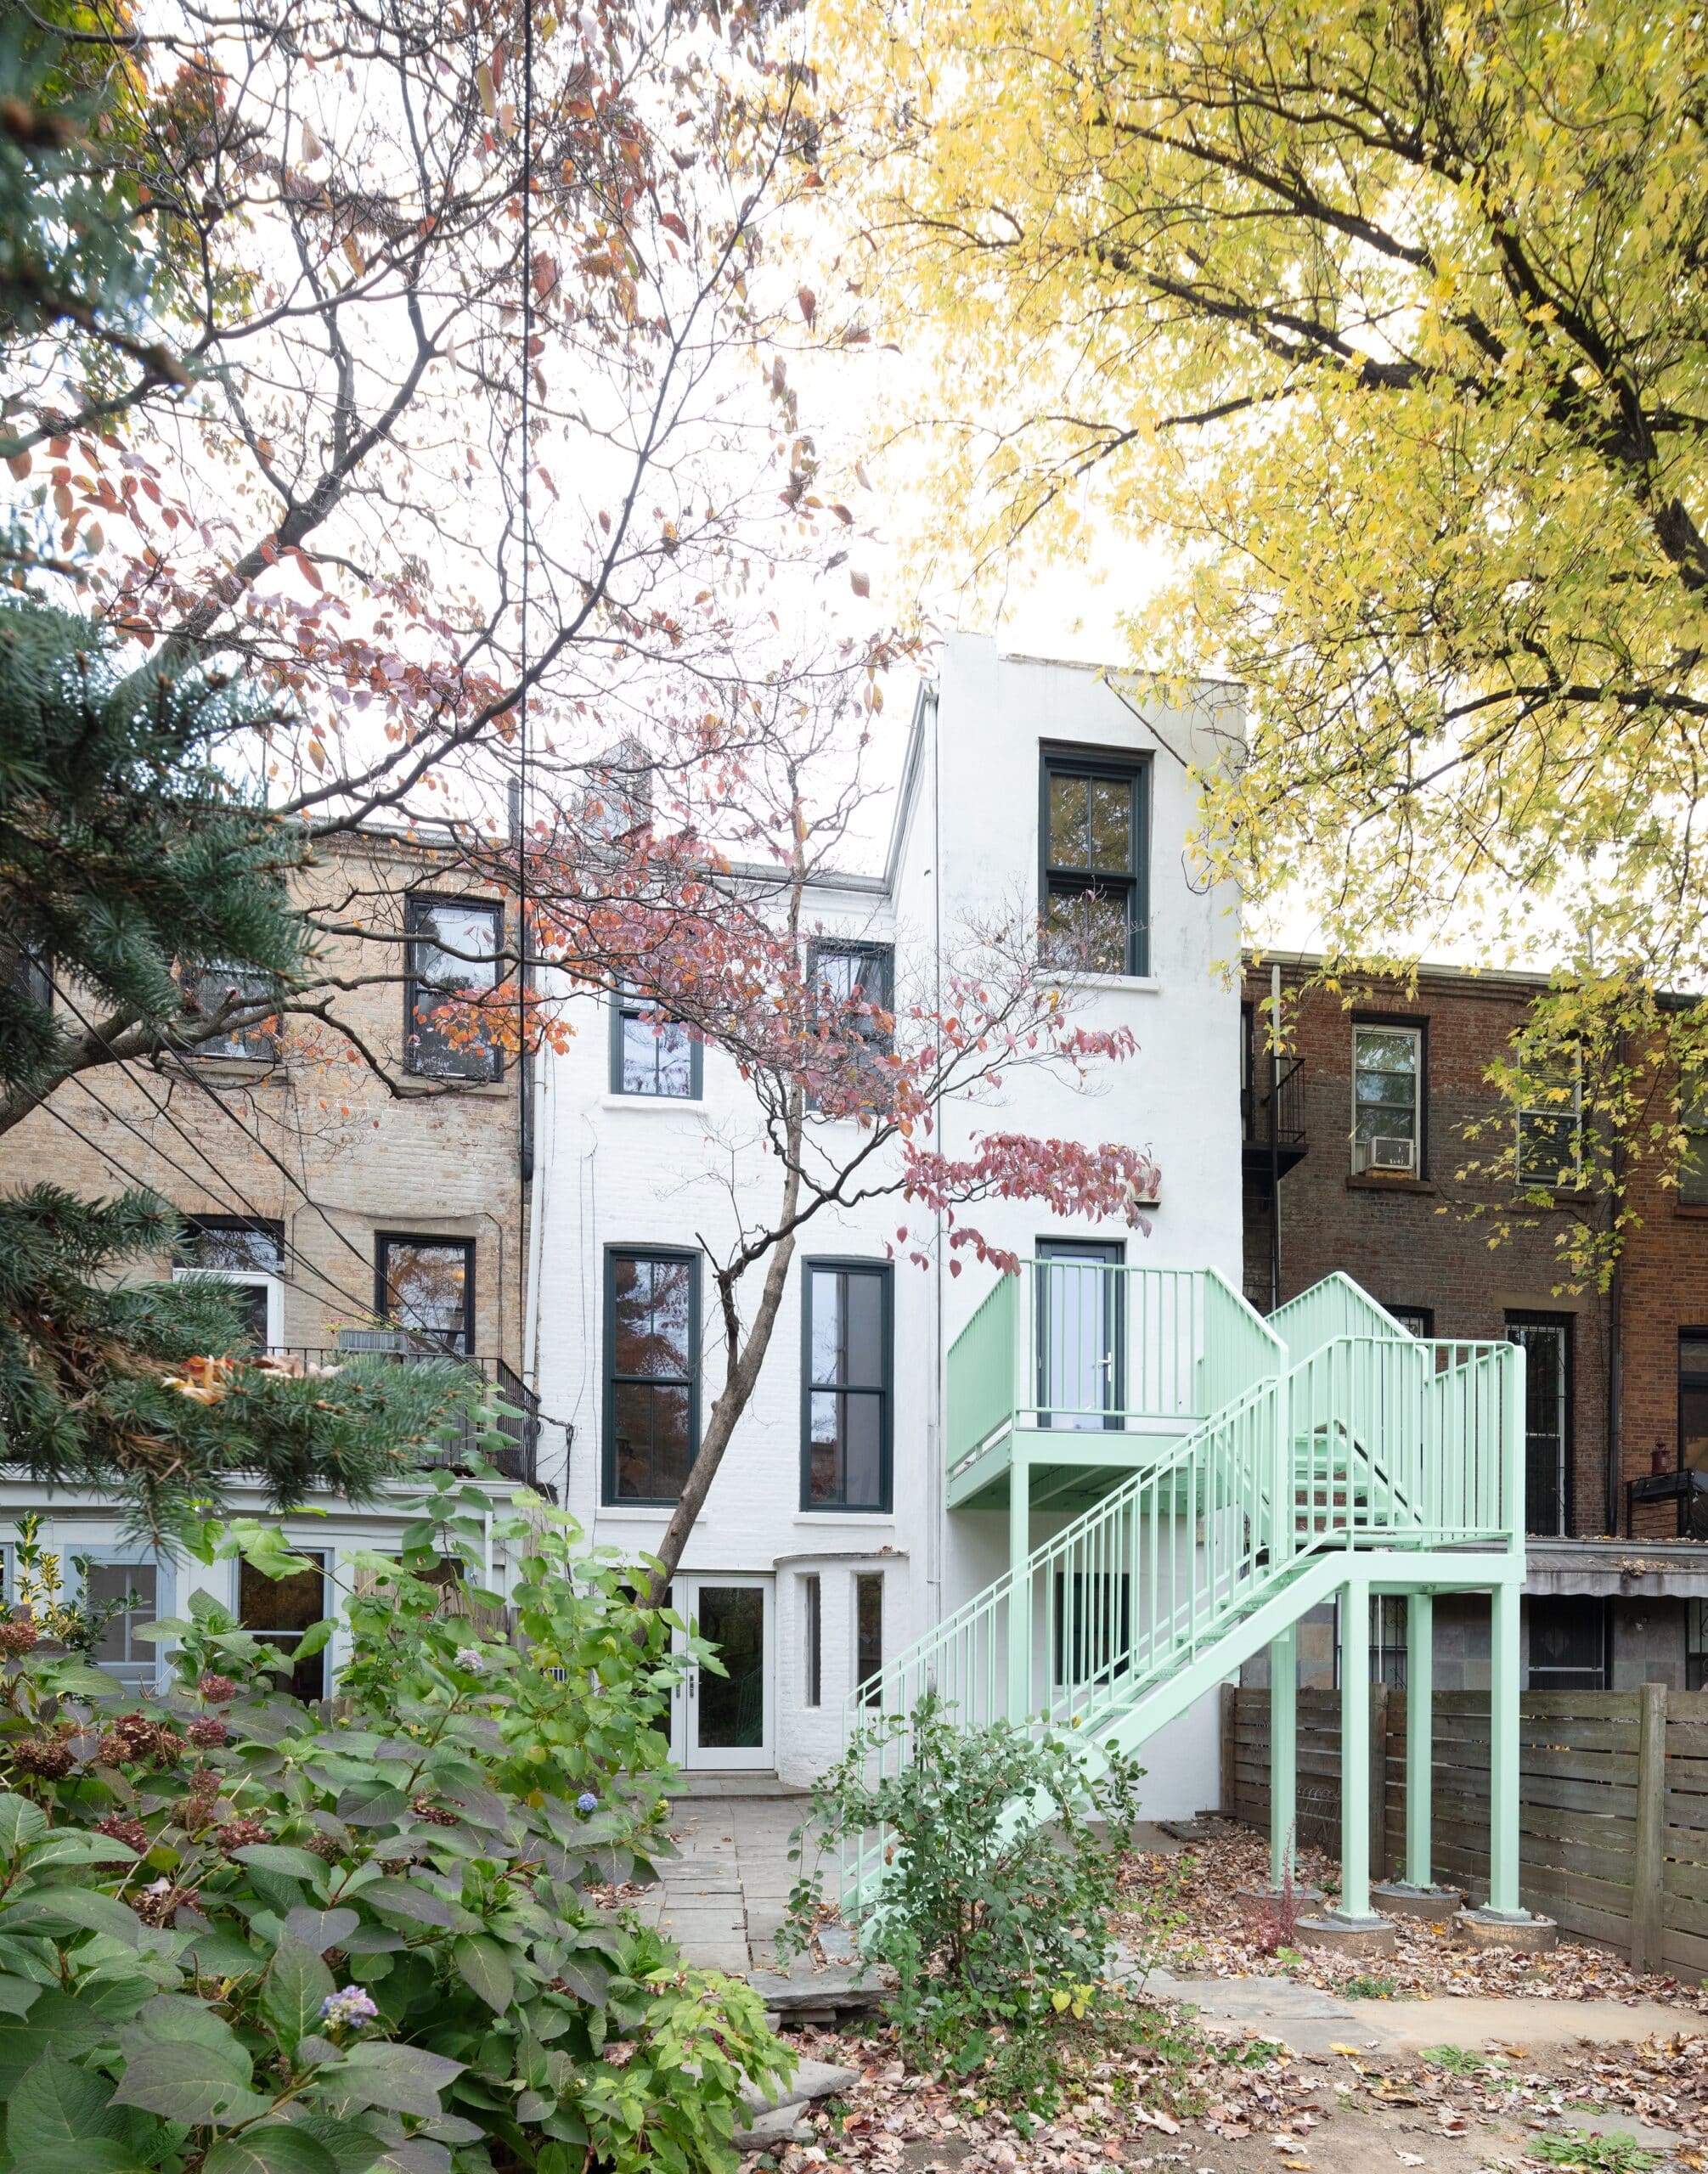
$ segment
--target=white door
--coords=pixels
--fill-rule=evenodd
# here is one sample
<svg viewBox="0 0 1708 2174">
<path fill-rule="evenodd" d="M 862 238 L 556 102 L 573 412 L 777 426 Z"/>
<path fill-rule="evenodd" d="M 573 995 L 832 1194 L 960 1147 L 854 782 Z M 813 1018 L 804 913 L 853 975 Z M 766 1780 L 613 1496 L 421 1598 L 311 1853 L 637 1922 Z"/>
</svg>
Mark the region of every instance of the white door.
<svg viewBox="0 0 1708 2174">
<path fill-rule="evenodd" d="M 774 1584 L 769 1577 L 717 1574 L 679 1575 L 674 1581 L 672 1604 L 719 1652 L 726 1674 L 695 1668 L 674 1692 L 673 1754 L 685 1771 L 769 1769 L 774 1765 L 773 1701 Z"/>
</svg>

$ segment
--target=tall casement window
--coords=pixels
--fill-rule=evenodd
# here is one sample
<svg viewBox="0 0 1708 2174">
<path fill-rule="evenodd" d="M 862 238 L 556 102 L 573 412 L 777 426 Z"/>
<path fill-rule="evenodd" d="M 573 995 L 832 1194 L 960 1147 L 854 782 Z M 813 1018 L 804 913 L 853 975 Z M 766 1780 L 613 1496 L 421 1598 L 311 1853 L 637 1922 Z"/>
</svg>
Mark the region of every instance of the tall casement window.
<svg viewBox="0 0 1708 2174">
<path fill-rule="evenodd" d="M 655 1001 L 620 993 L 612 1001 L 611 1092 L 620 1095 L 673 1099 L 698 1099 L 702 1092 L 702 1045 L 685 1025 L 665 1016 Z"/>
<path fill-rule="evenodd" d="M 1683 1138 L 1677 1173 L 1677 1202 L 1680 1206 L 1696 1208 L 1708 1207 L 1708 1083 L 1682 1090 L 1678 1120 Z"/>
<path fill-rule="evenodd" d="M 44 954 L 21 944 L 15 952 L 11 973 L 11 986 L 17 994 L 51 1012 L 54 1004 L 54 980 L 50 965 Z"/>
<path fill-rule="evenodd" d="M 1566 1315 L 1508 1313 L 1506 1336 L 1525 1350 L 1525 1530 L 1538 1536 L 1565 1535 L 1571 1529 L 1571 1444 L 1572 1316 Z"/>
<path fill-rule="evenodd" d="M 246 1562 L 240 1562 L 238 1580 L 238 1613 L 242 1627 L 255 1633 L 260 1642 L 273 1647 L 283 1658 L 292 1659 L 307 1630 L 328 1614 L 325 1553 L 312 1552 L 304 1557 L 313 1567 L 282 1578 L 267 1578 Z M 326 1697 L 326 1657 L 324 1650 L 295 1659 L 287 1686 L 291 1696 L 307 1702 Z"/>
<path fill-rule="evenodd" d="M 860 1703 L 869 1707 L 882 1704 L 881 1676 L 883 1662 L 883 1574 L 880 1573 L 858 1573 L 854 1579 L 855 1606 L 856 1686 Z"/>
<path fill-rule="evenodd" d="M 804 1266 L 802 1508 L 887 1512 L 891 1507 L 890 1465 L 893 1326 L 891 1274 L 888 1264 L 809 1260 Z"/>
<path fill-rule="evenodd" d="M 803 1704 L 809 1709 L 817 1709 L 822 1701 L 822 1580 L 820 1573 L 804 1574 L 799 1580 L 803 1630 Z"/>
<path fill-rule="evenodd" d="M 1423 1160 L 1423 1037 L 1421 1027 L 1355 1024 L 1353 1030 L 1354 1062 L 1351 1163 L 1354 1174 L 1421 1174 Z"/>
<path fill-rule="evenodd" d="M 1042 916 L 1046 955 L 1058 966 L 1124 976 L 1141 976 L 1148 972 L 1147 764 L 1143 759 L 1046 749 L 1042 756 L 1040 814 Z"/>
<path fill-rule="evenodd" d="M 412 896 L 406 901 L 407 966 L 404 1034 L 404 1070 L 417 1076 L 476 1081 L 497 1079 L 502 1072 L 501 1055 L 471 1004 L 499 983 L 503 922 L 500 904 L 479 899 Z"/>
<path fill-rule="evenodd" d="M 454 1354 L 472 1354 L 475 1293 L 475 1243 L 469 1239 L 381 1232 L 376 1236 L 376 1309 L 406 1334 L 412 1347 L 430 1350 L 436 1347 Z"/>
<path fill-rule="evenodd" d="M 697 1450 L 699 1427 L 700 1265 L 698 1254 L 665 1249 L 621 1248 L 607 1252 L 605 1334 L 606 1366 L 604 1495 L 607 1504 L 673 1505 L 679 1495 Z"/>
<path fill-rule="evenodd" d="M 883 1056 L 892 1050 L 894 997 L 893 949 L 890 944 L 873 942 L 826 939 L 815 942 L 809 949 L 808 984 L 826 1029 L 832 1023 L 848 1045 L 860 1099 L 864 1099 L 866 1080 L 871 1080 L 873 1101 L 882 1099 Z M 826 1054 L 826 1069 L 834 1072 L 837 1060 L 833 1050 Z"/>
</svg>

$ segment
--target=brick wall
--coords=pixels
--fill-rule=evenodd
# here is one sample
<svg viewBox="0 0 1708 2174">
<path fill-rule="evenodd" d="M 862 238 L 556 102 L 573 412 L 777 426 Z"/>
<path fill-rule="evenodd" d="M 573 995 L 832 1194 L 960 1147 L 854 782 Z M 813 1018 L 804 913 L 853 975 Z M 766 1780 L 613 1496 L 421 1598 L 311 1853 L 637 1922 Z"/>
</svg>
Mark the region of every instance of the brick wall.
<svg viewBox="0 0 1708 2174">
<path fill-rule="evenodd" d="M 1534 991 L 1521 982 L 1424 974 L 1415 992 L 1381 982 L 1348 983 L 1341 994 L 1303 988 L 1303 970 L 1289 966 L 1282 973 L 1282 1036 L 1287 1054 L 1300 1059 L 1299 1104 L 1308 1145 L 1302 1160 L 1280 1180 L 1281 1298 L 1286 1300 L 1336 1269 L 1347 1273 L 1385 1305 L 1429 1309 L 1437 1337 L 1497 1338 L 1515 1311 L 1570 1317 L 1570 1530 L 1592 1535 L 1608 1530 L 1606 1456 L 1610 1308 L 1598 1293 L 1556 1291 L 1563 1278 L 1556 1244 L 1564 1218 L 1579 1207 L 1510 1214 L 1511 1235 L 1491 1247 L 1495 1224 L 1485 1214 L 1511 1208 L 1511 1188 L 1461 1173 L 1493 1153 L 1493 1143 L 1467 1141 L 1466 1125 L 1491 1113 L 1497 1099 L 1483 1076 L 1522 1018 Z M 1424 1068 L 1423 1164 L 1416 1178 L 1354 1177 L 1350 1171 L 1353 1027 L 1361 1019 L 1422 1026 Z M 1264 1181 L 1247 1180 L 1246 1259 L 1249 1296 L 1266 1310 L 1270 1296 L 1268 1197 Z M 1271 990 L 1267 966 L 1248 971 L 1244 994 L 1258 1017 L 1259 1066 L 1266 1065 L 1260 1006 Z M 1702 1320 L 1708 1322 L 1708 1222 L 1701 1229 Z"/>
<path fill-rule="evenodd" d="M 521 1368 L 523 1223 L 518 1196 L 518 1100 L 514 1063 L 500 1081 L 442 1090 L 437 1084 L 403 1078 L 403 900 L 411 889 L 475 896 L 484 888 L 443 857 L 405 842 L 369 836 L 330 850 L 302 878 L 302 891 L 343 933 L 324 938 L 324 962 L 333 972 L 371 981 L 338 996 L 335 1017 L 380 1059 L 394 1084 L 383 1082 L 337 1027 L 314 1019 L 287 1021 L 277 1063 L 200 1057 L 93 1068 L 82 1085 L 69 1081 L 7 1137 L 6 1185 L 14 1190 L 47 1180 L 92 1197 L 145 1183 L 187 1214 L 275 1219 L 285 1226 L 284 1343 L 330 1344 L 337 1326 L 370 1316 L 375 1303 L 375 1236 L 380 1231 L 474 1241 L 475 1349 Z M 168 1271 L 164 1259 L 138 1274 Z"/>
</svg>

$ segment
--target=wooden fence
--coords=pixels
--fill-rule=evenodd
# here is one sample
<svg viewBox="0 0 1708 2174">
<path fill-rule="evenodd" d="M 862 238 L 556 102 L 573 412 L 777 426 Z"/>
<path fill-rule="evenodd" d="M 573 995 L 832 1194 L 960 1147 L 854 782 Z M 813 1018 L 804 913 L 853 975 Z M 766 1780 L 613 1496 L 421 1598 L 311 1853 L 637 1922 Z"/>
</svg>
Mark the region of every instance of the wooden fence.
<svg viewBox="0 0 1708 2174">
<path fill-rule="evenodd" d="M 1694 1980 L 1708 1976 L 1708 1692 L 1680 1693 L 1653 1683 L 1638 1691 L 1526 1693 L 1520 1701 L 1520 1888 L 1525 1905 L 1555 1918 L 1564 1930 L 1628 1952 L 1635 1967 L 1665 1969 Z M 1437 1693 L 1434 1701 L 1432 1776 L 1434 1876 L 1483 1899 L 1488 1867 L 1489 1701 L 1485 1693 Z M 1339 1693 L 1302 1688 L 1298 1696 L 1297 1839 L 1339 1853 Z M 1399 1877 L 1404 1867 L 1406 1694 L 1378 1685 L 1372 1690 L 1371 1861 L 1375 1877 Z M 1228 1687 L 1223 1696 L 1222 1811 L 1267 1833 L 1269 1819 L 1269 1692 Z"/>
</svg>

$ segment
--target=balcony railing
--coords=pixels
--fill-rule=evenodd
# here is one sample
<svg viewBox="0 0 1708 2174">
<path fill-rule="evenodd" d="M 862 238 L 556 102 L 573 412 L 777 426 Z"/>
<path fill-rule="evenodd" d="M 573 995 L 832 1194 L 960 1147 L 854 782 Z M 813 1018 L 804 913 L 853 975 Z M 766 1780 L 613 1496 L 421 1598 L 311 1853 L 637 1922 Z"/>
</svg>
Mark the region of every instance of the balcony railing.
<svg viewBox="0 0 1708 2174">
<path fill-rule="evenodd" d="M 357 1360 L 375 1360 L 405 1366 L 449 1359 L 479 1379 L 510 1410 L 495 1414 L 492 1424 L 502 1444 L 481 1440 L 481 1431 L 471 1418 L 459 1432 L 440 1438 L 425 1458 L 429 1464 L 465 1465 L 476 1452 L 484 1456 L 505 1478 L 529 1486 L 535 1484 L 539 1419 L 537 1397 L 505 1361 L 494 1356 L 450 1352 L 384 1332 L 358 1332 L 360 1344 L 353 1336 L 341 1335 L 339 1347 L 268 1346 L 268 1356 L 297 1360 L 306 1368 L 335 1367 Z"/>
<path fill-rule="evenodd" d="M 948 1438 L 951 1466 L 1014 1426 L 1065 1435 L 1157 1429 L 1158 1422 L 1192 1423 L 1281 1370 L 1284 1355 L 1280 1340 L 1231 1286 L 1215 1271 L 1145 1269 L 1072 1258 L 1023 1261 L 1017 1275 L 1001 1276 L 951 1345 L 948 1362 Z"/>
</svg>

